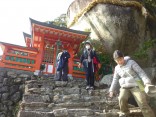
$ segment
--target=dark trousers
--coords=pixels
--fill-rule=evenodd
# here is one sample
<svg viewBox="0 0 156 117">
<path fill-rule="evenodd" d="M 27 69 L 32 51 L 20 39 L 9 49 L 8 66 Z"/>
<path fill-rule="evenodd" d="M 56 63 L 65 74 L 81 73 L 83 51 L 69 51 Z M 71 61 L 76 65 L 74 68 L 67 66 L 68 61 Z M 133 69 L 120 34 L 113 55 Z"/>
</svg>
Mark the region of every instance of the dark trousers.
<svg viewBox="0 0 156 117">
<path fill-rule="evenodd" d="M 68 80 L 68 75 L 67 77 L 68 73 L 68 63 L 67 61 L 64 65 L 64 67 L 59 71 L 57 71 L 57 80 L 69 81 Z"/>
<path fill-rule="evenodd" d="M 86 68 L 85 72 L 86 70 L 86 75 L 87 85 L 90 86 L 94 86 L 94 79 L 95 81 L 94 76 L 93 67 L 92 62 L 89 62 L 88 64 L 88 68 L 87 66 Z"/>
</svg>

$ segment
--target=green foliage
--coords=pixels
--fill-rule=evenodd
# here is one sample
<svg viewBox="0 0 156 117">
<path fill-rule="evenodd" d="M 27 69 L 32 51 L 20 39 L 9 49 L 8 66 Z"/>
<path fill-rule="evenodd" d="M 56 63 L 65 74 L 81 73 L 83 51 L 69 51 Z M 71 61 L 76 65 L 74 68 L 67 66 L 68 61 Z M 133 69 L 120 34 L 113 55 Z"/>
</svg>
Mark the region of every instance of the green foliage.
<svg viewBox="0 0 156 117">
<path fill-rule="evenodd" d="M 13 113 L 13 117 L 17 117 L 18 112 L 20 108 L 20 102 L 16 103 L 15 107 L 14 105 Z"/>
<path fill-rule="evenodd" d="M 156 0 L 143 0 L 143 3 L 150 13 L 151 14 L 156 17 Z"/>
<path fill-rule="evenodd" d="M 151 6 L 156 7 L 156 1 L 154 0 L 144 0 L 145 5 L 147 5 L 147 4 Z"/>
<path fill-rule="evenodd" d="M 67 19 L 66 14 L 61 14 L 60 16 L 56 18 L 52 21 L 46 21 L 53 24 L 57 26 L 63 27 L 67 27 Z"/>
<path fill-rule="evenodd" d="M 112 69 L 110 65 L 110 64 L 112 60 L 111 58 L 112 58 L 109 54 L 103 53 L 105 54 L 101 53 L 98 55 L 98 59 L 99 58 L 101 63 L 101 67 L 98 72 L 98 74 L 103 74 L 104 75 L 111 74 L 112 73 Z"/>
<path fill-rule="evenodd" d="M 156 44 L 156 39 L 152 39 L 152 40 L 145 41 L 141 46 L 141 47 L 138 51 L 134 53 L 134 57 L 141 59 L 142 58 L 147 58 L 148 56 L 147 52 L 148 52 L 149 49 L 154 47 Z"/>
<path fill-rule="evenodd" d="M 105 53 L 100 53 L 99 55 L 98 53 L 98 58 L 99 58 L 102 64 L 110 64 L 111 63 L 111 59 L 110 55 L 109 55 Z"/>
</svg>

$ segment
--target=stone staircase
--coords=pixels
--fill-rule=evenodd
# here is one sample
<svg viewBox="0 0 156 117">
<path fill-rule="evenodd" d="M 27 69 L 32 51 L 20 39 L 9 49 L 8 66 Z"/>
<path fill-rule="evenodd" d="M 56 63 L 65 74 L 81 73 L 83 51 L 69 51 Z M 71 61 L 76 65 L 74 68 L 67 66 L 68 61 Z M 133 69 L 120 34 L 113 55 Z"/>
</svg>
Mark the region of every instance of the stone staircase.
<svg viewBox="0 0 156 117">
<path fill-rule="evenodd" d="M 45 78 L 43 79 L 34 79 L 26 82 L 25 87 L 25 92 L 23 96 L 22 102 L 20 104 L 20 109 L 18 113 L 18 117 L 118 117 L 117 111 L 118 112 L 119 110 L 117 97 L 112 99 L 107 98 L 107 93 L 108 89 L 106 89 L 98 87 L 94 90 L 92 91 L 87 91 L 85 88 L 85 84 L 86 84 L 84 79 L 74 79 L 67 81 L 69 82 L 58 81 L 54 81 L 53 78 Z M 137 108 L 131 108 L 131 113 L 130 117 L 143 117 L 139 109 Z"/>
</svg>

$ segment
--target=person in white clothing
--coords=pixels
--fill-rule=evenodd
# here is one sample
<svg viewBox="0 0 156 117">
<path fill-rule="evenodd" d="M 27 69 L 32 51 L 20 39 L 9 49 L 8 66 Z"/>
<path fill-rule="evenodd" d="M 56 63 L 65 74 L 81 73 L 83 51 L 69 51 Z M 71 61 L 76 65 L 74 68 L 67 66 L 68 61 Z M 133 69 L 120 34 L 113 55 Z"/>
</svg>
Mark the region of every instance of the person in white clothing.
<svg viewBox="0 0 156 117">
<path fill-rule="evenodd" d="M 121 88 L 120 89 L 120 93 L 118 98 L 119 100 L 120 112 L 119 117 L 126 117 L 129 113 L 128 104 L 128 100 L 131 95 L 131 93 L 134 97 L 137 103 L 141 110 L 144 117 L 155 117 L 154 113 L 148 104 L 146 100 L 146 97 L 142 91 L 141 91 L 137 82 L 140 78 L 142 80 L 145 86 L 151 85 L 151 81 L 150 80 L 143 70 L 141 68 L 135 61 L 130 59 L 130 57 L 124 57 L 123 53 L 121 51 L 117 50 L 115 50 L 113 54 L 113 57 L 117 65 L 115 68 L 113 79 L 111 86 L 109 90 L 109 96 L 112 97 L 113 97 L 114 92 L 116 88 L 118 81 L 119 83 Z"/>
</svg>

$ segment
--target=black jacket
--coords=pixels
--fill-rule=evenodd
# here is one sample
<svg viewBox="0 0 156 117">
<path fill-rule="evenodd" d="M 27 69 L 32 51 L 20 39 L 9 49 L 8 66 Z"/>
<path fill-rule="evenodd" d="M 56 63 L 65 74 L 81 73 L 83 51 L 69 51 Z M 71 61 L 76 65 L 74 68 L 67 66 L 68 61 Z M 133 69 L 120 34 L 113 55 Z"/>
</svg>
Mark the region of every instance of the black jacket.
<svg viewBox="0 0 156 117">
<path fill-rule="evenodd" d="M 66 51 L 64 51 L 61 56 L 59 62 L 58 60 L 58 64 L 57 71 L 58 71 L 64 67 L 65 63 L 67 63 L 69 58 L 70 58 L 70 54 Z"/>
<path fill-rule="evenodd" d="M 87 59 L 88 59 L 88 54 L 86 49 L 85 49 L 82 54 L 80 58 L 80 62 L 83 63 L 84 60 Z M 100 63 L 100 62 L 97 56 L 95 51 L 93 50 L 91 50 L 90 56 L 92 60 L 94 56 L 95 57 L 99 63 Z"/>
</svg>

